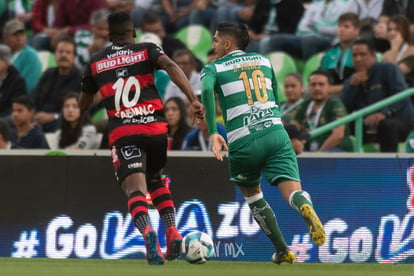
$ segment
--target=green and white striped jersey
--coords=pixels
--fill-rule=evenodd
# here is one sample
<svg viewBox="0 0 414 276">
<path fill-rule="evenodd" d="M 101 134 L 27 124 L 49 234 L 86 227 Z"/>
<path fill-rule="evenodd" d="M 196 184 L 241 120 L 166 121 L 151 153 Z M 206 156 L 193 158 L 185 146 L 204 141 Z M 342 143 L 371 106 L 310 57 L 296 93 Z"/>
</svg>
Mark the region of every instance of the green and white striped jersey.
<svg viewBox="0 0 414 276">
<path fill-rule="evenodd" d="M 206 109 L 206 116 L 208 128 L 210 134 L 217 133 L 215 121 L 216 110 L 214 93 L 217 93 L 227 132 L 227 137 L 230 144 L 240 139 L 249 137 L 259 135 L 273 126 L 283 124 L 280 118 L 279 103 L 277 96 L 277 83 L 271 63 L 266 57 L 256 53 L 246 53 L 240 50 L 232 52 L 221 58 L 205 66 L 201 74 L 202 82 L 202 99 Z"/>
</svg>

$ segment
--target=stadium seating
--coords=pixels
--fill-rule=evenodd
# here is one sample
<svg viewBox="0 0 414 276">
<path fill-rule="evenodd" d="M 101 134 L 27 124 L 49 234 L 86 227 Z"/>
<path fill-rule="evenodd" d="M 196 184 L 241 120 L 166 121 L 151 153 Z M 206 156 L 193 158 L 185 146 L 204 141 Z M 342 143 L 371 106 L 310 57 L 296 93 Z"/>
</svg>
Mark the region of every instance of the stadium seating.
<svg viewBox="0 0 414 276">
<path fill-rule="evenodd" d="M 285 77 L 290 73 L 297 72 L 297 70 L 295 62 L 293 58 L 288 54 L 284 52 L 278 51 L 277 51 L 269 53 L 270 54 L 266 55 L 270 60 L 274 70 L 278 84 L 278 93 L 279 101 L 282 101 L 281 102 L 286 100 L 286 98 L 284 94 L 283 82 Z"/>
<path fill-rule="evenodd" d="M 59 151 L 59 150 L 53 147 L 57 144 L 57 141 L 58 137 L 56 132 L 52 132 L 54 133 L 45 133 L 45 137 L 52 152 L 47 153 L 46 155 L 62 155 L 60 154 L 55 154 L 60 152 Z M 103 134 L 98 132 L 96 135 L 95 142 L 93 146 L 92 145 L 92 149 L 99 149 L 103 138 Z"/>
<path fill-rule="evenodd" d="M 51 67 L 55 67 L 57 66 L 53 53 L 50 52 L 45 50 L 41 50 L 43 51 L 37 51 L 37 53 L 41 62 L 42 66 L 42 72 Z"/>
<path fill-rule="evenodd" d="M 201 25 L 190 25 L 180 29 L 175 35 L 175 37 L 183 42 L 187 47 L 187 48 L 193 52 L 193 54 L 205 64 L 207 60 L 207 53 L 211 48 L 213 41 L 212 35 L 209 30 L 205 27 Z"/>
<path fill-rule="evenodd" d="M 138 28 L 136 28 L 136 35 L 135 39 L 134 39 L 136 43 L 138 43 L 141 35 L 142 33 L 140 29 Z"/>
<path fill-rule="evenodd" d="M 302 75 L 303 84 L 306 88 L 308 85 L 308 80 L 309 76 L 312 72 L 320 67 L 320 63 L 324 55 L 324 52 L 320 52 L 320 53 L 315 54 L 305 61 Z"/>
</svg>

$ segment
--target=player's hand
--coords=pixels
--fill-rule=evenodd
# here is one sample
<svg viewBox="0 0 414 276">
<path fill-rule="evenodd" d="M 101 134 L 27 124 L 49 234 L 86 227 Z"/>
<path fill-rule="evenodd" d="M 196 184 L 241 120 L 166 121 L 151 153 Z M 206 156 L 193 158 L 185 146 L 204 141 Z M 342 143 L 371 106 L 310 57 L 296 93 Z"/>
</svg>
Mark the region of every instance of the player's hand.
<svg viewBox="0 0 414 276">
<path fill-rule="evenodd" d="M 212 148 L 212 150 L 214 154 L 219 161 L 223 161 L 222 151 L 223 149 L 227 151 L 228 151 L 228 147 L 225 140 L 224 139 L 220 134 L 212 134 L 210 137 Z"/>
<path fill-rule="evenodd" d="M 196 119 L 201 120 L 205 119 L 204 118 L 204 112 L 205 114 L 204 106 L 197 100 L 196 100 L 191 103 L 192 106 L 191 107 L 193 116 L 192 123 L 193 125 L 196 121 Z"/>
</svg>

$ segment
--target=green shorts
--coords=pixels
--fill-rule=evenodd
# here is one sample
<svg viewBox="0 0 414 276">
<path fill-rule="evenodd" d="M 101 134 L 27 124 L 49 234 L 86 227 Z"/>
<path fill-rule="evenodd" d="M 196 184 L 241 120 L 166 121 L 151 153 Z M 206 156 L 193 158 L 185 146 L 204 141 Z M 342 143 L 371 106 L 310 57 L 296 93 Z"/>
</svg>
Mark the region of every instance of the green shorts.
<svg viewBox="0 0 414 276">
<path fill-rule="evenodd" d="M 281 182 L 288 180 L 300 182 L 299 172 L 296 155 L 293 149 L 289 137 L 283 127 L 266 133 L 262 136 L 246 140 L 246 142 L 233 147 L 230 144 L 229 154 L 230 180 L 235 182 L 239 186 L 250 187 L 259 186 L 262 172 L 271 185 L 277 185 Z"/>
</svg>

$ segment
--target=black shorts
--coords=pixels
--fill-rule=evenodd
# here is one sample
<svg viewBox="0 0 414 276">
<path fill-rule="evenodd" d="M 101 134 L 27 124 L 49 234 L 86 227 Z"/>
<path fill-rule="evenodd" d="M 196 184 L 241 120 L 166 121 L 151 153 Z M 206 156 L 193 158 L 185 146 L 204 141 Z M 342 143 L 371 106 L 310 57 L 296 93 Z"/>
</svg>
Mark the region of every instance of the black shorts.
<svg viewBox="0 0 414 276">
<path fill-rule="evenodd" d="M 165 167 L 167 158 L 167 137 L 166 133 L 161 135 L 149 136 L 131 136 L 119 139 L 112 146 L 112 161 L 114 168 L 116 178 L 119 184 L 129 175 L 133 173 L 156 173 Z"/>
</svg>

